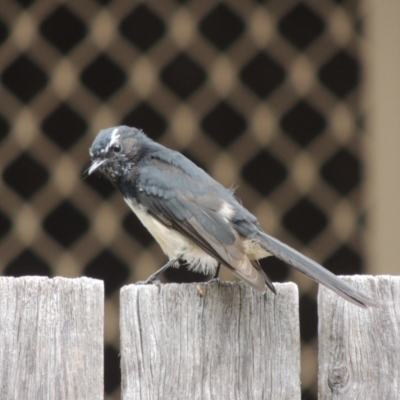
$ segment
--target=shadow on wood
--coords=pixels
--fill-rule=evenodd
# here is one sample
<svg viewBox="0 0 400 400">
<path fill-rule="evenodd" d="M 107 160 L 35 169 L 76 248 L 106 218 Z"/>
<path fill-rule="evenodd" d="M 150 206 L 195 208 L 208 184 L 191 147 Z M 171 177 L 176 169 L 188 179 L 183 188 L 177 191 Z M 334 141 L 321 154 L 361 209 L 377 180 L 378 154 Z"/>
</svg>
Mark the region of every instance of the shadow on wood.
<svg viewBox="0 0 400 400">
<path fill-rule="evenodd" d="M 261 294 L 241 283 L 172 284 L 158 286 L 154 285 L 130 285 L 121 289 L 121 354 L 123 399 L 149 399 L 238 399 L 249 400 L 253 399 L 290 400 L 300 399 L 300 351 L 298 297 L 297 287 L 294 283 L 276 284 L 277 296 L 271 293 Z"/>
</svg>

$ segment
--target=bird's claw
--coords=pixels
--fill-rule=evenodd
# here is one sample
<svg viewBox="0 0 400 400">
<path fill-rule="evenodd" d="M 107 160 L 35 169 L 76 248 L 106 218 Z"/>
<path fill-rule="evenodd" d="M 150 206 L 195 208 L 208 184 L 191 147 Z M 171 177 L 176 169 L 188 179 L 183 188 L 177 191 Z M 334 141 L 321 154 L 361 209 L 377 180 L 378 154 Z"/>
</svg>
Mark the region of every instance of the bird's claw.
<svg viewBox="0 0 400 400">
<path fill-rule="evenodd" d="M 144 281 L 138 281 L 134 283 L 137 285 L 153 285 L 153 284 L 161 288 L 162 283 L 161 281 L 154 278 L 150 279 L 148 279 Z"/>
<path fill-rule="evenodd" d="M 207 285 L 215 283 L 219 286 L 221 285 L 221 281 L 219 277 L 213 276 L 211 279 L 206 282 Z"/>
</svg>

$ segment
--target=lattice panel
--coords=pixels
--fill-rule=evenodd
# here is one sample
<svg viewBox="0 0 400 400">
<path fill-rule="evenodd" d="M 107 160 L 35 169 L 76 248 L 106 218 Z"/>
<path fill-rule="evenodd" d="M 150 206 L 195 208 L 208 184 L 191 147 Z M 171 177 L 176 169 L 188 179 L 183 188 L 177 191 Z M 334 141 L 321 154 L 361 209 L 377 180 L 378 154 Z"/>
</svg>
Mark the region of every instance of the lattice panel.
<svg viewBox="0 0 400 400">
<path fill-rule="evenodd" d="M 118 398 L 119 376 L 117 308 L 119 288 L 124 284 L 145 278 L 165 261 L 164 255 L 126 206 L 121 197 L 107 181 L 94 176 L 83 181 L 82 174 L 89 161 L 88 148 L 99 128 L 125 124 L 142 128 L 152 138 L 181 151 L 227 186 L 238 185 L 237 193 L 247 207 L 258 216 L 264 229 L 323 263 L 335 273 L 354 274 L 362 271 L 362 247 L 363 211 L 361 199 L 362 163 L 360 152 L 363 131 L 360 98 L 361 71 L 359 54 L 361 23 L 360 7 L 357 1 L 238 1 L 103 1 L 87 0 L 49 1 L 9 0 L 0 4 L 0 63 L 1 67 L 0 156 L 2 171 L 0 206 L 0 271 L 6 275 L 90 276 L 104 279 L 106 287 L 106 392 L 109 398 Z M 315 297 L 316 286 L 272 258 L 262 263 L 274 281 L 295 279 L 301 290 L 304 393 L 311 399 L 315 397 L 316 339 Z M 170 270 L 165 279 L 176 281 L 202 280 L 203 276 L 181 270 Z"/>
</svg>

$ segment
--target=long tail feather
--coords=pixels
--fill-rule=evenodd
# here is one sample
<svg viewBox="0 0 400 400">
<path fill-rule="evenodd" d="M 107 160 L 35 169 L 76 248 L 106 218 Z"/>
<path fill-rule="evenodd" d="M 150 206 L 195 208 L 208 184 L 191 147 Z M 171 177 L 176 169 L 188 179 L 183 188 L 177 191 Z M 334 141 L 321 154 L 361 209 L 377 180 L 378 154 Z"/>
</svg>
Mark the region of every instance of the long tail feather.
<svg viewBox="0 0 400 400">
<path fill-rule="evenodd" d="M 365 308 L 369 306 L 374 307 L 379 307 L 380 304 L 364 295 L 329 271 L 317 263 L 308 258 L 289 246 L 268 235 L 263 232 L 259 232 L 256 237 L 256 239 L 260 246 L 281 260 L 289 264 L 312 279 L 332 290 L 345 299 L 357 305 Z"/>
</svg>

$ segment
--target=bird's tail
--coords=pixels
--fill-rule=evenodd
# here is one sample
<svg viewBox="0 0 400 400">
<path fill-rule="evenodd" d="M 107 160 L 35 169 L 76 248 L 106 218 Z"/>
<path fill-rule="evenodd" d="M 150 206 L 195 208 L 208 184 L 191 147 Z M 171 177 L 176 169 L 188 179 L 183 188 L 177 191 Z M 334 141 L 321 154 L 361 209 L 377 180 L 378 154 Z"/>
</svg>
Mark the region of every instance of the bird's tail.
<svg viewBox="0 0 400 400">
<path fill-rule="evenodd" d="M 289 246 L 272 237 L 261 231 L 259 231 L 254 239 L 258 242 L 261 247 L 279 259 L 287 263 L 317 282 L 332 290 L 345 299 L 357 305 L 365 308 L 369 306 L 374 307 L 379 307 L 380 304 L 364 295 L 329 271 L 317 263 L 308 258 Z"/>
</svg>

